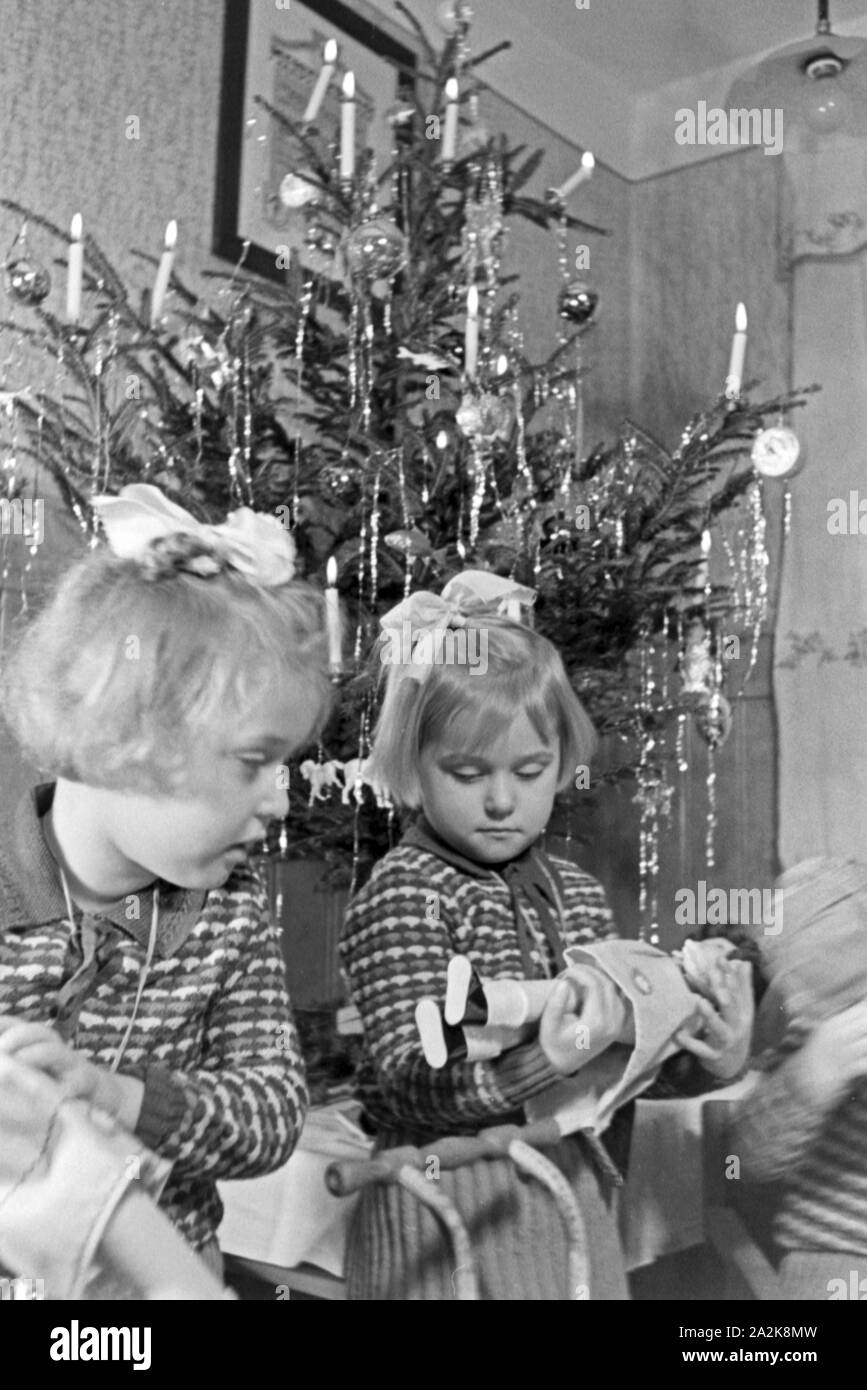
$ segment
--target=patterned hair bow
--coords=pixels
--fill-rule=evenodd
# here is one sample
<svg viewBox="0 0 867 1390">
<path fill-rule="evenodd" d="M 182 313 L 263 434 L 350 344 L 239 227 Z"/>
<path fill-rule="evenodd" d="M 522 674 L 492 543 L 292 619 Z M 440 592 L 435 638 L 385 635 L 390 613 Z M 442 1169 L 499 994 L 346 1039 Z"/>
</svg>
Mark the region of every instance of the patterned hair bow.
<svg viewBox="0 0 867 1390">
<path fill-rule="evenodd" d="M 176 567 L 205 578 L 230 567 L 251 582 L 265 588 L 277 587 L 292 579 L 295 571 L 295 545 L 277 518 L 244 507 L 230 513 L 225 523 L 214 525 L 200 523 L 188 512 L 165 497 L 157 487 L 145 483 L 125 486 L 118 496 L 101 495 L 93 499 L 93 507 L 103 524 L 110 548 L 119 557 L 147 563 L 168 539 L 182 536 L 198 543 L 198 552 L 179 555 Z"/>
<path fill-rule="evenodd" d="M 513 616 L 514 608 L 531 607 L 537 595 L 534 590 L 486 571 L 467 570 L 452 578 L 439 595 L 428 591 L 416 591 L 379 619 L 385 643 L 381 655 L 383 661 L 401 668 L 400 674 L 423 682 L 429 674 L 433 663 L 431 652 L 435 635 L 450 628 L 462 628 L 469 618 L 487 613 L 499 616 Z M 420 646 L 426 648 L 425 660 L 417 660 Z"/>
</svg>

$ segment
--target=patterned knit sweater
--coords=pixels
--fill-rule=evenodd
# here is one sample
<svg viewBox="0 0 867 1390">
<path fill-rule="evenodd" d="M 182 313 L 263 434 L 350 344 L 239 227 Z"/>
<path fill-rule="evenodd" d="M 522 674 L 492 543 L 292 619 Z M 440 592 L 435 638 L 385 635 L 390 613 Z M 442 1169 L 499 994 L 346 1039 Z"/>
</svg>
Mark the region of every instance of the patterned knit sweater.
<svg viewBox="0 0 867 1390">
<path fill-rule="evenodd" d="M 780 1196 L 773 1227 L 774 1240 L 782 1251 L 853 1252 L 867 1257 L 867 1082 L 855 1083 L 828 1113 L 808 1103 L 798 1085 L 795 1056 L 807 1037 L 805 1028 L 790 1026 L 779 1048 L 759 1060 L 763 1073 L 755 1089 L 740 1102 L 727 1140 L 732 1154 L 739 1156 L 743 1181 L 780 1182 Z"/>
<path fill-rule="evenodd" d="M 432 1070 L 424 1059 L 414 1020 L 415 1005 L 424 995 L 442 999 L 449 957 L 458 952 L 467 955 L 484 978 L 552 977 L 558 966 L 543 933 L 538 910 L 518 885 L 522 877 L 519 865 L 505 866 L 497 873 L 466 861 L 440 844 L 436 853 L 412 843 L 412 832 L 379 863 L 348 909 L 341 950 L 353 997 L 364 1026 L 365 1052 L 359 1079 L 359 1096 L 375 1126 L 417 1136 L 418 1144 L 433 1133 L 470 1132 L 494 1123 L 521 1120 L 523 1103 L 561 1079 L 535 1042 L 518 1046 L 493 1061 L 452 1061 L 440 1070 Z M 564 917 L 561 941 L 565 947 L 596 941 L 615 934 L 601 885 L 569 861 L 538 856 L 559 875 Z M 531 971 L 525 969 L 516 922 L 516 907 L 529 927 Z"/>
<path fill-rule="evenodd" d="M 174 1163 L 160 1203 L 195 1249 L 214 1238 L 223 1213 L 215 1181 L 253 1177 L 273 1171 L 289 1158 L 301 1131 L 307 1103 L 304 1068 L 290 1010 L 279 938 L 268 917 L 265 893 L 250 869 L 241 865 L 222 888 L 197 894 L 160 885 L 160 936 L 119 1071 L 144 1081 L 144 1095 L 136 1135 L 153 1151 Z M 72 941 L 57 870 L 41 831 L 40 818 L 52 801 L 53 785 L 40 787 L 0 827 L 0 1013 L 53 1024 L 73 1046 L 103 1068 L 111 1065 L 132 1016 L 151 923 L 151 893 L 142 891 L 139 904 L 129 897 L 97 918 L 84 914 L 80 935 L 95 931 L 100 942 L 79 994 L 63 1004 L 61 991 L 83 964 L 81 949 Z"/>
</svg>

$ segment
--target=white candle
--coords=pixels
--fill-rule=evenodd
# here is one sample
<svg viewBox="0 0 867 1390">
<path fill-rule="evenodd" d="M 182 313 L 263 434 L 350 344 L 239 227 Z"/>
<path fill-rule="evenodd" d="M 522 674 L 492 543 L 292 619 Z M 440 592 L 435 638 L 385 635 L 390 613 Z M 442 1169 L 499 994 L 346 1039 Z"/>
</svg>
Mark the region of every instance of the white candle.
<svg viewBox="0 0 867 1390">
<path fill-rule="evenodd" d="M 595 156 L 587 150 L 582 157 L 581 164 L 576 172 L 562 185 L 553 192 L 563 201 L 582 183 L 591 177 L 595 164 Z"/>
<path fill-rule="evenodd" d="M 736 312 L 736 330 L 732 340 L 731 352 L 725 388 L 725 396 L 731 400 L 738 400 L 739 398 L 744 366 L 747 340 L 747 313 L 743 303 L 739 303 Z"/>
<path fill-rule="evenodd" d="M 458 102 L 459 92 L 458 83 L 455 78 L 451 78 L 445 83 L 446 107 L 442 149 L 442 159 L 445 164 L 453 161 L 455 156 L 458 122 Z"/>
<path fill-rule="evenodd" d="M 152 294 L 150 321 L 151 327 L 155 326 L 161 316 L 163 304 L 169 283 L 174 260 L 178 229 L 177 222 L 173 219 L 167 224 L 164 241 L 164 249 L 159 264 Z"/>
<path fill-rule="evenodd" d="M 348 181 L 353 179 L 355 155 L 355 75 L 350 71 L 345 74 L 342 86 L 341 117 L 340 174 L 341 180 Z"/>
<path fill-rule="evenodd" d="M 342 658 L 339 609 L 339 595 L 336 587 L 337 573 L 337 563 L 333 556 L 328 559 L 326 569 L 327 587 L 325 591 L 326 611 L 326 626 L 328 639 L 329 663 L 332 674 L 339 673 L 342 669 Z"/>
<path fill-rule="evenodd" d="M 697 575 L 699 587 L 706 590 L 710 583 L 709 562 L 709 556 L 711 549 L 712 540 L 710 530 L 704 529 L 702 533 L 700 545 L 701 546 L 702 560 L 699 566 Z"/>
<path fill-rule="evenodd" d="M 465 333 L 465 344 L 464 367 L 466 378 L 471 379 L 475 376 L 478 350 L 478 288 L 473 284 L 468 290 L 467 299 L 467 315 Z"/>
<path fill-rule="evenodd" d="M 338 50 L 337 42 L 332 39 L 326 42 L 323 52 L 323 66 L 318 75 L 317 80 L 303 116 L 303 123 L 312 122 L 316 118 L 333 74 Z"/>
<path fill-rule="evenodd" d="M 81 213 L 76 213 L 72 218 L 70 230 L 69 259 L 67 289 L 66 315 L 68 322 L 75 324 L 79 320 L 81 308 L 83 270 L 83 223 Z"/>
</svg>

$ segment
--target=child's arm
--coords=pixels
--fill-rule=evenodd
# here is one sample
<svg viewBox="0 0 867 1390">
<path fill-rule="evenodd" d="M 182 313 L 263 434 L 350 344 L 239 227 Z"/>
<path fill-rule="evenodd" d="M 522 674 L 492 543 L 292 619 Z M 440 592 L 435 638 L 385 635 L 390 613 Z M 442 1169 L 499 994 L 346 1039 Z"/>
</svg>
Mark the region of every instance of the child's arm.
<svg viewBox="0 0 867 1390">
<path fill-rule="evenodd" d="M 147 1073 L 142 1109 L 136 1133 L 151 1149 L 173 1161 L 173 1175 L 208 1176 L 219 1179 L 248 1178 L 272 1172 L 290 1158 L 301 1132 L 308 1102 L 304 1064 L 288 998 L 279 933 L 271 921 L 263 891 L 253 892 L 254 912 L 238 921 L 230 969 L 207 1017 L 200 1066 L 162 1073 L 167 1093 L 155 1096 L 150 1106 L 148 1087 L 152 1074 Z M 181 1106 L 171 1103 L 179 1094 Z"/>
<path fill-rule="evenodd" d="M 427 996 L 443 1003 L 448 964 L 455 951 L 448 925 L 449 904 L 440 897 L 438 918 L 428 912 L 429 890 L 417 866 L 393 861 L 364 887 L 349 906 L 341 949 L 353 999 L 362 1019 L 368 1053 L 374 1067 L 380 1096 L 393 1115 L 402 1122 L 448 1131 L 452 1127 L 488 1121 L 509 1114 L 561 1078 L 536 1042 L 516 1047 L 494 1061 L 449 1061 L 437 1071 L 426 1062 L 415 1023 L 415 1007 Z"/>
<path fill-rule="evenodd" d="M 847 1100 L 853 1089 L 867 1077 L 867 1002 L 862 1002 L 817 1025 L 809 1034 L 791 1028 L 766 1072 L 752 1092 L 739 1103 L 729 1134 L 732 1153 L 740 1159 L 742 1178 L 753 1181 L 773 1181 L 786 1177 L 802 1164 L 821 1135 L 832 1112 Z"/>
</svg>

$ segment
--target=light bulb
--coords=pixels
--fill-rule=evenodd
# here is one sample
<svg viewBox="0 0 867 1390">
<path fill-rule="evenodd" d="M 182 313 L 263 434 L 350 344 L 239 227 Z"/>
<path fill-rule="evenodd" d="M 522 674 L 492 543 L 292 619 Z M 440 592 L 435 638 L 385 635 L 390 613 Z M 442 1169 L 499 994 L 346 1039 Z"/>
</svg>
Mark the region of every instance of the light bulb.
<svg viewBox="0 0 867 1390">
<path fill-rule="evenodd" d="M 808 81 L 803 95 L 802 109 L 805 122 L 817 135 L 829 135 L 840 129 L 852 115 L 852 104 L 850 98 L 836 77 L 822 77 Z"/>
</svg>

